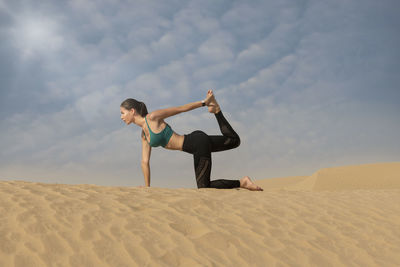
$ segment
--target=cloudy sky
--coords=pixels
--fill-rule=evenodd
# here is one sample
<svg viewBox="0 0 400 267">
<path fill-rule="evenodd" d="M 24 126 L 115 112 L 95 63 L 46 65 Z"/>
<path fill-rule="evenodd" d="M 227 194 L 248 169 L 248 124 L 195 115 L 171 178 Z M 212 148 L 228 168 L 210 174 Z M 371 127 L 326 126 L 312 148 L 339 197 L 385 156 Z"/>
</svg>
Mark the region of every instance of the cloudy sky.
<svg viewBox="0 0 400 267">
<path fill-rule="evenodd" d="M 396 0 L 349 0 L 243 1 L 174 1 L 116 0 L 26 1 L 0 0 L 0 179 L 74 184 L 79 183 L 125 186 L 143 185 L 144 181 L 140 166 L 141 154 L 140 128 L 134 125 L 126 126 L 120 119 L 119 104 L 129 96 L 145 102 L 149 110 L 181 105 L 204 99 L 208 89 L 213 89 L 226 117 L 241 138 L 241 145 L 237 149 L 213 154 L 212 178 L 237 179 L 247 175 L 255 179 L 301 175 L 309 175 L 321 168 L 345 165 L 400 161 L 400 2 Z M 192 155 L 159 147 L 152 150 L 151 165 L 151 186 L 173 188 L 196 188 Z M 186 134 L 199 129 L 211 134 L 220 134 L 215 117 L 204 107 L 166 119 L 177 133 Z"/>
</svg>

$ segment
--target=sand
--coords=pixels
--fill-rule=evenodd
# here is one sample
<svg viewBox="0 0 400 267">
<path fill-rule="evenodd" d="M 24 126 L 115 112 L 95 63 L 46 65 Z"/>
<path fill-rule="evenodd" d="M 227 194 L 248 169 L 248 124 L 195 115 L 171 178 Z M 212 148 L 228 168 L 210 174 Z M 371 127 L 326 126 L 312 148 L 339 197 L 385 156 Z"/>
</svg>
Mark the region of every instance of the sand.
<svg viewBox="0 0 400 267">
<path fill-rule="evenodd" d="M 179 189 L 124 187 L 110 187 L 91 185 L 72 185 L 36 183 L 20 181 L 0 181 L 0 266 L 255 266 L 400 266 L 400 163 L 374 164 L 323 169 L 308 177 L 293 177 L 257 180 L 266 191 L 254 192 L 243 189 Z"/>
</svg>

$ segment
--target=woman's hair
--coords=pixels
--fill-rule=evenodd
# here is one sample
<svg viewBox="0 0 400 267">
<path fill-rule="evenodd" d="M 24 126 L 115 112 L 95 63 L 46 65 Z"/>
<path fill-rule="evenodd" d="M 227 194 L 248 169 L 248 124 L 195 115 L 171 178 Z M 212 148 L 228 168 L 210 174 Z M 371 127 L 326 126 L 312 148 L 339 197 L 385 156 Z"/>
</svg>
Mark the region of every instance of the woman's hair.
<svg viewBox="0 0 400 267">
<path fill-rule="evenodd" d="M 134 109 L 143 117 L 145 117 L 148 113 L 146 105 L 142 102 L 140 102 L 134 99 L 130 98 L 128 98 L 122 102 L 120 106 L 128 110 Z"/>
</svg>

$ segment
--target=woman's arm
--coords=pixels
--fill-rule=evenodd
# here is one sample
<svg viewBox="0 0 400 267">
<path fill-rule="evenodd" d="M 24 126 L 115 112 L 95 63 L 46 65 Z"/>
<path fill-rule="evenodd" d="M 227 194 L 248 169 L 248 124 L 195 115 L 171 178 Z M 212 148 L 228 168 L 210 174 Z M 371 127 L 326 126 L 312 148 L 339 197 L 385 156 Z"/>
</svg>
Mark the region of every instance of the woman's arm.
<svg viewBox="0 0 400 267">
<path fill-rule="evenodd" d="M 144 176 L 145 184 L 148 187 L 150 187 L 150 163 L 151 147 L 147 142 L 146 138 L 145 140 L 144 132 L 142 130 L 142 137 L 141 135 L 142 141 L 142 158 L 141 165 Z"/>
<path fill-rule="evenodd" d="M 149 114 L 150 118 L 150 119 L 154 120 L 159 119 L 164 119 L 168 117 L 176 115 L 180 113 L 189 111 L 203 106 L 203 104 L 202 106 L 203 101 L 196 101 L 198 102 L 194 102 L 186 104 L 182 106 L 167 108 L 154 111 Z"/>
<path fill-rule="evenodd" d="M 142 170 L 144 175 L 145 185 L 146 187 L 150 187 L 150 165 L 148 164 L 142 163 Z"/>
</svg>

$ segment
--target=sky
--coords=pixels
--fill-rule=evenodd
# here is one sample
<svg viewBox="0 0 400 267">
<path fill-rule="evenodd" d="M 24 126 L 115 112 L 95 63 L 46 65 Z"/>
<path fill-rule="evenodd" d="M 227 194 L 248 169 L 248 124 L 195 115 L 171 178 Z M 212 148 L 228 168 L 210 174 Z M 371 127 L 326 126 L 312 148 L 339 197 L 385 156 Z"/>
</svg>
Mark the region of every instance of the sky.
<svg viewBox="0 0 400 267">
<path fill-rule="evenodd" d="M 276 177 L 307 176 L 322 168 L 349 165 L 400 161 L 400 2 L 396 0 L 353 0 L 241 1 L 180 1 L 110 0 L 30 1 L 0 0 L 0 180 L 20 180 L 49 183 L 136 186 L 145 185 L 141 167 L 141 128 L 133 124 L 127 126 L 120 118 L 119 106 L 124 99 L 133 98 L 145 102 L 149 111 L 186 104 L 204 99 L 208 89 L 213 89 L 224 115 L 241 138 L 241 145 L 235 149 L 212 154 L 213 165 L 211 179 L 239 179 L 246 175 L 255 180 Z M 151 186 L 171 188 L 196 188 L 192 154 L 155 147 L 151 154 Z M 188 134 L 196 129 L 210 134 L 220 134 L 215 116 L 204 107 L 165 119 L 177 134 Z"/>
</svg>

